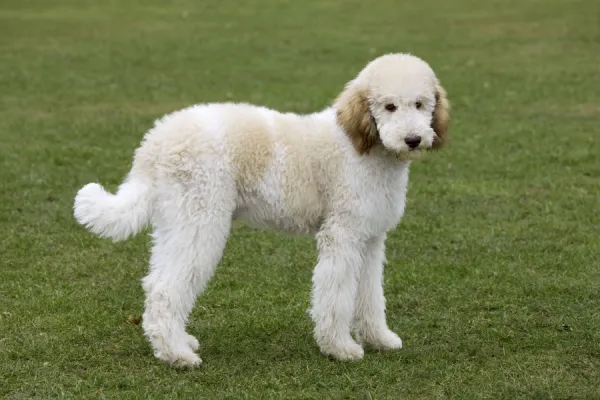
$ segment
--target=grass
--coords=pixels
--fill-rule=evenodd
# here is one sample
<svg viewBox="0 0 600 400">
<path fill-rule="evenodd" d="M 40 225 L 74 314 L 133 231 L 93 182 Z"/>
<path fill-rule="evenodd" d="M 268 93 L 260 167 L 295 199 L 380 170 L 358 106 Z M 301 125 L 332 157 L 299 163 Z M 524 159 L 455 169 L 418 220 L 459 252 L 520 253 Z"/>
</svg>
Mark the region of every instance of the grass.
<svg viewBox="0 0 600 400">
<path fill-rule="evenodd" d="M 338 0 L 316 1 L 263 0 L 248 2 L 178 0 L 174 1 L 3 0 L 0 17 L 0 396 L 8 399 L 51 398 L 195 398 L 500 399 L 591 399 L 600 397 L 600 177 L 598 123 L 600 112 L 600 30 L 597 0 L 424 0 L 419 2 Z M 154 359 L 138 325 L 128 323 L 128 317 L 142 314 L 143 298 L 140 283 L 147 265 L 148 236 L 117 244 L 98 239 L 77 226 L 72 216 L 72 199 L 82 184 L 98 180 L 113 190 L 130 167 L 132 152 L 155 118 L 189 104 L 207 101 L 247 101 L 304 113 L 324 107 L 369 59 L 389 51 L 410 51 L 430 61 L 449 92 L 454 106 L 453 142 L 450 148 L 413 166 L 406 217 L 390 236 L 385 284 L 390 325 L 405 340 L 405 349 L 392 353 L 369 352 L 361 363 L 335 363 L 320 355 L 311 337 L 311 324 L 307 314 L 311 272 L 316 255 L 311 238 L 289 238 L 236 226 L 215 279 L 200 299 L 190 321 L 190 332 L 200 338 L 204 367 L 190 371 L 175 371 Z"/>
</svg>

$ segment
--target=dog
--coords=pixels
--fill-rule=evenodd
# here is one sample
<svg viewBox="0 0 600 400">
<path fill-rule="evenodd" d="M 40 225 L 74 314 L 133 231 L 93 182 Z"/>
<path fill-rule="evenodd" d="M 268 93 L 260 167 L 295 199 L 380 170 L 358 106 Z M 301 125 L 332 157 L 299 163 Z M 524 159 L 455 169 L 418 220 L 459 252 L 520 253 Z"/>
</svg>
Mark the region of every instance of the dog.
<svg viewBox="0 0 600 400">
<path fill-rule="evenodd" d="M 318 261 L 313 272 L 310 315 L 314 324 L 314 337 L 322 353 L 336 360 L 360 360 L 366 347 L 389 350 L 402 348 L 402 340 L 388 328 L 382 283 L 386 234 L 397 225 L 404 213 L 410 164 L 425 152 L 441 148 L 448 140 L 450 106 L 446 92 L 431 67 L 423 60 L 411 54 L 395 53 L 381 56 L 369 62 L 332 103 L 322 111 L 305 115 L 286 113 L 245 103 L 213 103 L 196 105 L 171 113 L 156 121 L 136 149 L 131 170 L 115 194 L 110 194 L 98 183 L 90 183 L 81 188 L 75 197 L 74 215 L 78 222 L 97 235 L 119 241 L 136 234 L 150 223 L 153 230 L 149 273 L 142 281 L 146 297 L 143 328 L 157 358 L 177 367 L 193 367 L 203 362 L 197 354 L 200 342 L 186 332 L 187 320 L 197 297 L 202 292 L 220 261 L 233 220 L 242 220 L 254 227 L 315 236 L 318 249 Z"/>
</svg>

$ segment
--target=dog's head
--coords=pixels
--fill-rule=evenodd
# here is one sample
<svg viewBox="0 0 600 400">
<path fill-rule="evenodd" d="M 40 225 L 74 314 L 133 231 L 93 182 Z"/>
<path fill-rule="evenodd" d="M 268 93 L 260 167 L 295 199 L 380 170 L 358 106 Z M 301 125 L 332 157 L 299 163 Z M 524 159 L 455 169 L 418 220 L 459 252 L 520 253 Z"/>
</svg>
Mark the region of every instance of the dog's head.
<svg viewBox="0 0 600 400">
<path fill-rule="evenodd" d="M 446 93 L 430 66 L 424 61 L 414 56 L 406 54 L 389 54 L 378 58 L 367 65 L 356 78 L 347 84 L 345 89 L 334 103 L 338 123 L 344 130 L 359 154 L 366 154 L 374 146 L 379 144 L 402 159 L 417 159 L 422 151 L 441 148 L 447 140 L 450 117 L 450 107 Z"/>
</svg>

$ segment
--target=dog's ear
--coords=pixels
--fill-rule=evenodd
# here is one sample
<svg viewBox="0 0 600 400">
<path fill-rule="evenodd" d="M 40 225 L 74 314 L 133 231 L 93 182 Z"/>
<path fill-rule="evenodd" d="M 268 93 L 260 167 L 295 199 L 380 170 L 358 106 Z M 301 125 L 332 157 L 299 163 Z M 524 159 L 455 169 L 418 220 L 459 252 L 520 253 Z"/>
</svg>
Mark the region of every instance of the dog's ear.
<svg viewBox="0 0 600 400">
<path fill-rule="evenodd" d="M 335 106 L 337 122 L 344 130 L 350 139 L 358 154 L 366 154 L 376 143 L 379 139 L 379 136 L 376 124 L 370 110 L 367 92 L 349 85 L 346 88 L 335 101 Z"/>
<path fill-rule="evenodd" d="M 448 142 L 449 138 L 450 110 L 450 104 L 445 89 L 440 84 L 436 84 L 436 89 L 435 98 L 436 102 L 432 118 L 431 126 L 436 135 L 433 142 L 432 147 L 434 149 L 438 149 L 444 146 Z"/>
</svg>

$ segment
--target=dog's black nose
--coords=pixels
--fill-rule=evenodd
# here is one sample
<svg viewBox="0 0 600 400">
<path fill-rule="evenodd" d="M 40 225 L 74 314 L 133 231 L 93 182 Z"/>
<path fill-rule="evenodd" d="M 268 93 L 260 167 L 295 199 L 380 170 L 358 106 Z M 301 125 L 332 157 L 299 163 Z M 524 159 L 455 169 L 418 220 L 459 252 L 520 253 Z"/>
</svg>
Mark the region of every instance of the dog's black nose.
<svg viewBox="0 0 600 400">
<path fill-rule="evenodd" d="M 421 141 L 421 137 L 419 136 L 409 136 L 405 138 L 405 143 L 412 149 L 416 148 L 420 143 Z"/>
</svg>

